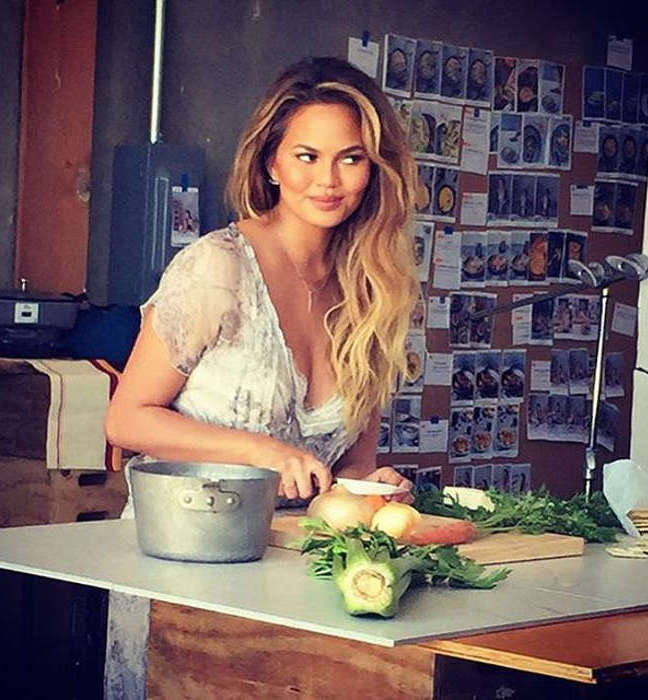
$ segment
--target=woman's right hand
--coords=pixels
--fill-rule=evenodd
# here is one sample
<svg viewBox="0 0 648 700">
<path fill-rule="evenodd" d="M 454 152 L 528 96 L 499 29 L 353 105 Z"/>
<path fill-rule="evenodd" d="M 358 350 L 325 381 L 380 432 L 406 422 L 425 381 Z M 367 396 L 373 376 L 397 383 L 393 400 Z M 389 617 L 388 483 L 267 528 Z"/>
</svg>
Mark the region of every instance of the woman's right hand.
<svg viewBox="0 0 648 700">
<path fill-rule="evenodd" d="M 277 441 L 270 450 L 267 461 L 268 467 L 280 472 L 281 478 L 278 495 L 291 499 L 308 499 L 316 493 L 326 491 L 330 488 L 332 481 L 332 474 L 326 465 L 309 452 L 300 449 Z"/>
</svg>

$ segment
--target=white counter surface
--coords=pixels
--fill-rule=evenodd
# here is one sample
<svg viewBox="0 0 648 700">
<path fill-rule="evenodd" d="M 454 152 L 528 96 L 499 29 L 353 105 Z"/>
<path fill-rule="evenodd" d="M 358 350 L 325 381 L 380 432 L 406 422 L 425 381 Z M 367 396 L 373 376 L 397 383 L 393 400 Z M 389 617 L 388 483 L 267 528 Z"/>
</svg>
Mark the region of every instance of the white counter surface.
<svg viewBox="0 0 648 700">
<path fill-rule="evenodd" d="M 588 545 L 584 556 L 513 564 L 509 578 L 487 591 L 424 587 L 408 591 L 402 599 L 398 615 L 390 620 L 348 616 L 342 609 L 339 593 L 332 582 L 308 578 L 306 558 L 293 551 L 268 548 L 262 561 L 236 564 L 198 564 L 157 559 L 144 555 L 138 550 L 134 520 L 110 520 L 95 522 L 18 527 L 0 529 L 0 568 L 68 581 L 318 633 L 387 646 L 555 621 L 648 608 L 648 560 L 614 558 L 605 553 L 603 545 Z"/>
</svg>

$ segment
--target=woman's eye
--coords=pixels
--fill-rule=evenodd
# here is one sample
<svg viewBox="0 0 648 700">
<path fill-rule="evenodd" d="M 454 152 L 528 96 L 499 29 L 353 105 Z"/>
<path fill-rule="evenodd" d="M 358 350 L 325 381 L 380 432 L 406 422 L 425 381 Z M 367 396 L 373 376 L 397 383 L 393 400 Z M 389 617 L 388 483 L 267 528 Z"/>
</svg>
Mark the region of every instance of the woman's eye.
<svg viewBox="0 0 648 700">
<path fill-rule="evenodd" d="M 311 153 L 308 153 L 304 152 L 306 153 L 301 153 L 297 154 L 297 158 L 302 161 L 305 162 L 310 163 L 314 162 L 315 158 L 315 155 Z"/>
<path fill-rule="evenodd" d="M 342 162 L 346 164 L 356 164 L 364 160 L 364 155 L 359 153 L 358 154 L 354 154 L 346 156 L 343 158 Z"/>
</svg>

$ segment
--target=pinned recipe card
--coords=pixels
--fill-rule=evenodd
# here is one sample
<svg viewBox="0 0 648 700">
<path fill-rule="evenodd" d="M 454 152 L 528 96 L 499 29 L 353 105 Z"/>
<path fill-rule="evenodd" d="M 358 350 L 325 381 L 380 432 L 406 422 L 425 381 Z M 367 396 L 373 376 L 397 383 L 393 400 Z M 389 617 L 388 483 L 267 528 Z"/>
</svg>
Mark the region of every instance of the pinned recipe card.
<svg viewBox="0 0 648 700">
<path fill-rule="evenodd" d="M 446 226 L 435 231 L 434 237 L 435 243 L 433 257 L 434 270 L 433 283 L 434 287 L 441 289 L 458 289 L 460 285 L 461 232 L 455 232 L 451 226 Z"/>
<path fill-rule="evenodd" d="M 633 40 L 626 38 L 618 38 L 613 35 L 608 36 L 607 59 L 607 65 L 629 71 L 632 69 Z"/>
<path fill-rule="evenodd" d="M 590 153 L 597 154 L 599 149 L 599 124 L 587 121 L 576 120 L 574 131 L 574 152 L 583 153 Z"/>
<path fill-rule="evenodd" d="M 464 111 L 463 134 L 463 142 L 461 160 L 461 171 L 486 175 L 488 168 L 490 124 L 490 111 L 485 109 L 466 107 Z"/>
<path fill-rule="evenodd" d="M 613 318 L 612 319 L 611 330 L 624 335 L 631 336 L 635 335 L 635 330 L 637 318 L 637 308 L 632 306 L 617 302 L 614 306 Z"/>
<path fill-rule="evenodd" d="M 448 419 L 441 419 L 437 416 L 431 416 L 427 419 L 421 420 L 420 427 L 420 452 L 429 453 L 445 453 L 447 449 L 448 435 Z"/>
<path fill-rule="evenodd" d="M 461 217 L 461 222 L 463 225 L 478 226 L 482 226 L 486 224 L 488 201 L 488 193 L 475 193 L 467 192 L 462 194 Z"/>
<path fill-rule="evenodd" d="M 594 194 L 594 185 L 570 185 L 570 215 L 592 216 L 593 212 Z"/>
<path fill-rule="evenodd" d="M 425 365 L 425 374 L 424 381 L 425 385 L 440 386 L 451 386 L 452 375 L 453 371 L 453 357 L 452 353 L 428 353 Z"/>
<path fill-rule="evenodd" d="M 551 389 L 550 377 L 551 367 L 551 361 L 547 360 L 531 360 L 531 391 L 550 391 Z"/>
<path fill-rule="evenodd" d="M 369 41 L 366 37 L 362 39 L 349 37 L 348 42 L 348 61 L 371 77 L 376 79 L 378 71 L 379 49 L 379 44 L 375 42 Z"/>
<path fill-rule="evenodd" d="M 430 296 L 428 302 L 427 328 L 438 329 L 443 330 L 449 328 L 450 322 L 450 301 L 448 296 Z"/>
</svg>

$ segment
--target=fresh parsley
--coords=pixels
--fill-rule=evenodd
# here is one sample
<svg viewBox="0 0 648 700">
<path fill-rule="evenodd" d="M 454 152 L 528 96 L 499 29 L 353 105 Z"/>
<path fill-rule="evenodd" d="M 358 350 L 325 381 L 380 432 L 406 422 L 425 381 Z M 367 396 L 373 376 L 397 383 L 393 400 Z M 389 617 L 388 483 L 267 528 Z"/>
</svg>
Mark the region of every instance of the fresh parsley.
<svg viewBox="0 0 648 700">
<path fill-rule="evenodd" d="M 310 575 L 316 578 L 332 578 L 334 557 L 339 556 L 346 562 L 349 538 L 360 539 L 368 555 L 373 559 L 383 558 L 392 560 L 413 555 L 422 563 L 421 570 L 412 573 L 412 583 L 425 583 L 433 585 L 445 584 L 454 587 L 489 589 L 508 576 L 510 569 L 502 568 L 491 570 L 460 554 L 455 546 L 447 545 L 431 545 L 421 546 L 397 543 L 393 538 L 381 531 L 374 531 L 364 526 L 352 527 L 340 532 L 329 526 L 321 519 L 307 517 L 300 520 L 299 524 L 307 533 L 301 547 L 301 552 L 311 557 L 308 569 Z"/>
<path fill-rule="evenodd" d="M 481 532 L 488 533 L 516 530 L 528 534 L 539 534 L 547 532 L 583 537 L 587 542 L 615 542 L 619 523 L 601 492 L 594 492 L 588 502 L 583 494 L 578 494 L 567 500 L 563 500 L 549 493 L 546 487 L 520 494 L 510 494 L 491 489 L 487 492 L 495 506 L 494 512 L 481 507 L 473 510 L 460 505 L 456 500 L 445 498 L 441 490 L 417 490 L 414 507 L 423 513 L 471 520 Z"/>
</svg>

